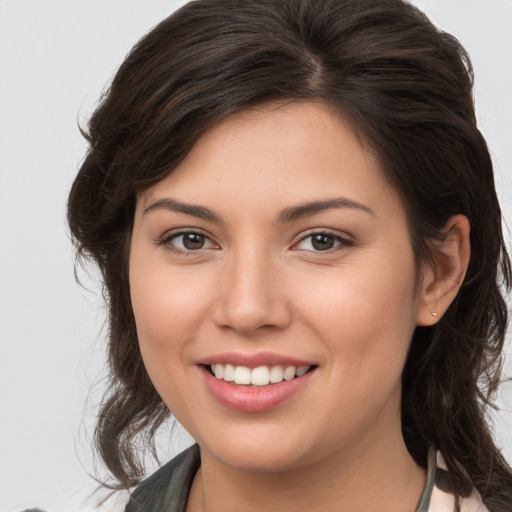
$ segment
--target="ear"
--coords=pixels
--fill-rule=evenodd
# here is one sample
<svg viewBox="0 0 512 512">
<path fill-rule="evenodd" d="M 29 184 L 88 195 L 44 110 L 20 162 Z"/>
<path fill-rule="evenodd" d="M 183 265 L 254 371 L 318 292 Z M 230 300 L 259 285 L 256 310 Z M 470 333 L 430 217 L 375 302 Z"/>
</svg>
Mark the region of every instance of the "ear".
<svg viewBox="0 0 512 512">
<path fill-rule="evenodd" d="M 456 296 L 464 279 L 470 257 L 470 225 L 468 219 L 462 215 L 455 215 L 449 219 L 444 229 L 445 239 L 440 242 L 434 242 L 433 253 L 433 264 L 426 263 L 422 271 L 422 281 L 420 293 L 418 300 L 417 325 L 427 326 L 434 325 L 446 311 Z"/>
</svg>

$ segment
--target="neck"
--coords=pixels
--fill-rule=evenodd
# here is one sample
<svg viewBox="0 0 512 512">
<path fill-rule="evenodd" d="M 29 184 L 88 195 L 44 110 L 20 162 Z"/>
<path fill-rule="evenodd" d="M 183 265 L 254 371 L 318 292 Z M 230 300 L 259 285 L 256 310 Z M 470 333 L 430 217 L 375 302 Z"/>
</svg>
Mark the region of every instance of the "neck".
<svg viewBox="0 0 512 512">
<path fill-rule="evenodd" d="M 425 484 L 425 470 L 417 466 L 407 450 L 399 428 L 387 436 L 369 435 L 314 463 L 288 471 L 269 473 L 240 471 L 222 464 L 207 452 L 201 451 L 201 467 L 195 478 L 186 512 L 238 512 L 242 510 L 249 512 L 275 512 L 283 510 L 283 503 L 287 509 L 296 512 L 318 512 L 328 510 L 339 512 L 362 510 L 386 512 L 414 512 Z"/>
</svg>

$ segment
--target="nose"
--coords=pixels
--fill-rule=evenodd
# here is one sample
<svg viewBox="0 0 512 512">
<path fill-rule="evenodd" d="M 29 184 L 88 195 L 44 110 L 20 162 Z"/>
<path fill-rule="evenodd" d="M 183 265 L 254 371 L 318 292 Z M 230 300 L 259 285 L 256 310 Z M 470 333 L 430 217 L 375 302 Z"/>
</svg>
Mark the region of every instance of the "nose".
<svg viewBox="0 0 512 512">
<path fill-rule="evenodd" d="M 259 333 L 264 328 L 282 329 L 288 326 L 292 317 L 289 303 L 286 299 L 283 284 L 283 275 L 272 261 L 270 255 L 248 250 L 237 256 L 235 254 L 226 265 L 221 277 L 212 316 L 214 323 L 223 328 L 229 328 L 246 335 Z"/>
</svg>

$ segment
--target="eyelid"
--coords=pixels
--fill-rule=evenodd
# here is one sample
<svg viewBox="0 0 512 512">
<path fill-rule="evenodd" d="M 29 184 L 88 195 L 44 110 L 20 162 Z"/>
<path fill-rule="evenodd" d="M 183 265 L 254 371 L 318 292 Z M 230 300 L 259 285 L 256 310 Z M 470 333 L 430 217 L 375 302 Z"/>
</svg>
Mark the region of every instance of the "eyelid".
<svg viewBox="0 0 512 512">
<path fill-rule="evenodd" d="M 157 245 L 163 246 L 168 250 L 175 253 L 186 255 L 192 255 L 200 253 L 206 250 L 218 249 L 219 245 L 215 242 L 210 234 L 201 229 L 189 227 L 184 227 L 180 228 L 175 228 L 166 232 L 156 240 Z M 187 249 L 183 249 L 172 245 L 172 240 L 179 237 L 190 233 L 203 236 L 209 242 L 210 246 L 201 248 L 196 250 Z"/>
<path fill-rule="evenodd" d="M 309 230 L 305 233 L 301 233 L 300 237 L 292 246 L 292 250 L 301 250 L 320 254 L 324 253 L 328 253 L 348 247 L 354 246 L 355 242 L 348 235 L 344 235 L 337 231 L 327 228 L 316 228 Z M 337 243 L 334 247 L 325 250 L 301 249 L 297 247 L 300 243 L 311 237 L 316 235 L 327 235 L 335 239 Z"/>
<path fill-rule="evenodd" d="M 187 255 L 194 255 L 206 250 L 218 249 L 220 248 L 211 235 L 200 228 L 190 227 L 180 227 L 167 231 L 154 242 L 158 245 L 164 246 L 169 250 L 176 253 Z M 328 228 L 313 228 L 305 232 L 301 233 L 297 241 L 294 242 L 291 247 L 292 250 L 300 250 L 317 253 L 330 253 L 348 247 L 355 245 L 355 243 L 348 234 L 342 234 L 338 231 Z M 209 245 L 208 247 L 203 247 L 196 250 L 176 247 L 171 243 L 173 239 L 190 233 L 197 234 L 205 237 Z M 332 248 L 324 250 L 305 249 L 301 249 L 296 246 L 315 235 L 326 235 L 335 239 L 336 243 Z"/>
</svg>

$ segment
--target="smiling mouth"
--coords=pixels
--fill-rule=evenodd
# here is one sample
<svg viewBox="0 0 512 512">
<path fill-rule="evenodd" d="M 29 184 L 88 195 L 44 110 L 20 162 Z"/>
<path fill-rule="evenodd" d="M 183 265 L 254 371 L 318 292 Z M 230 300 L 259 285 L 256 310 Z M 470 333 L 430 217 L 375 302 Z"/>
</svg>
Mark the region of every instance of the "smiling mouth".
<svg viewBox="0 0 512 512">
<path fill-rule="evenodd" d="M 207 371 L 218 379 L 236 385 L 261 387 L 279 383 L 285 381 L 290 381 L 301 377 L 316 368 L 316 365 L 298 366 L 283 366 L 279 365 L 267 366 L 261 366 L 254 368 L 243 366 L 228 364 L 214 364 L 210 365 L 204 365 Z"/>
</svg>

